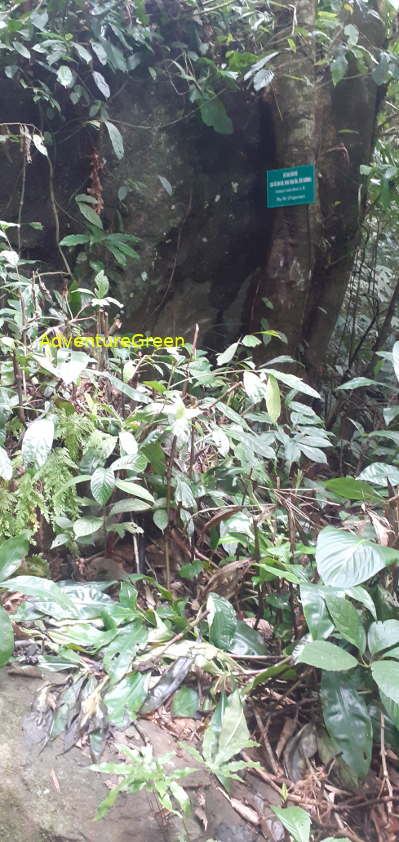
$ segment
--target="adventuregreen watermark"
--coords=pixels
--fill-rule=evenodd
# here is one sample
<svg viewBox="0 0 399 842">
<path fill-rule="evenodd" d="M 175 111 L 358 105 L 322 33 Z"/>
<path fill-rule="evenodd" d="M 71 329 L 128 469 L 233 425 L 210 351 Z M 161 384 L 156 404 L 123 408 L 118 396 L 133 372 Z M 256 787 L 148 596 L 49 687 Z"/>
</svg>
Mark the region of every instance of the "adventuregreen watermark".
<svg viewBox="0 0 399 842">
<path fill-rule="evenodd" d="M 171 337 L 147 336 L 143 334 L 135 334 L 131 337 L 125 336 L 110 336 L 106 337 L 101 335 L 89 336 L 79 336 L 67 338 L 61 335 L 57 335 L 50 337 L 46 334 L 40 338 L 39 343 L 40 347 L 69 348 L 86 348 L 90 347 L 101 348 L 134 348 L 138 349 L 145 348 L 177 348 L 185 346 L 185 341 L 183 337 Z"/>
</svg>

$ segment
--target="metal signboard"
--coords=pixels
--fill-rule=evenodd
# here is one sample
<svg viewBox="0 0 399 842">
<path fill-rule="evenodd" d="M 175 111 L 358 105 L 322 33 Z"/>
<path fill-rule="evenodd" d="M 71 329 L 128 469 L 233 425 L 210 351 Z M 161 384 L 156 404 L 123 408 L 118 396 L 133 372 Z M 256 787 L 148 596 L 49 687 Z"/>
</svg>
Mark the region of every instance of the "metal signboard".
<svg viewBox="0 0 399 842">
<path fill-rule="evenodd" d="M 315 202 L 315 165 L 306 165 L 302 166 L 267 171 L 267 207 L 272 208 L 289 206 L 310 204 Z"/>
</svg>

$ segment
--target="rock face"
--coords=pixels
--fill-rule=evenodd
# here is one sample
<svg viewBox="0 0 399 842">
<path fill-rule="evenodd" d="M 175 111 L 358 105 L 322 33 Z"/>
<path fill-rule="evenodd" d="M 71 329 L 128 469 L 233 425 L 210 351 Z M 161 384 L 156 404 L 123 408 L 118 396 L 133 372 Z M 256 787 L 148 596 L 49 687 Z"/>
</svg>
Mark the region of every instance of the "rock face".
<svg viewBox="0 0 399 842">
<path fill-rule="evenodd" d="M 256 830 L 242 820 L 219 790 L 216 781 L 201 771 L 182 781 L 192 800 L 193 812 L 183 823 L 167 822 L 160 816 L 158 804 L 152 794 L 143 792 L 121 797 L 105 818 L 98 822 L 93 821 L 98 804 L 108 792 L 104 782 L 105 776 L 89 770 L 90 760 L 81 750 L 75 748 L 64 754 L 61 740 L 49 743 L 44 749 L 32 739 L 32 732 L 27 721 L 33 696 L 42 684 L 36 679 L 10 675 L 4 669 L 0 673 L 0 715 L 2 724 L 0 742 L 0 842 L 161 842 L 205 842 L 212 839 L 222 842 L 260 842 L 261 837 Z M 191 758 L 175 756 L 176 745 L 171 736 L 153 722 L 140 720 L 140 730 L 151 743 L 157 756 L 172 751 L 176 758 L 176 766 L 195 766 Z M 260 781 L 262 790 L 256 790 L 257 784 L 255 780 L 252 789 L 253 806 L 258 809 L 271 801 L 278 804 L 279 798 Z M 202 816 L 206 816 L 208 825 L 205 831 L 194 813 L 196 804 L 202 803 Z M 119 741 L 127 740 L 137 730 L 132 726 L 128 730 L 119 734 Z"/>
<path fill-rule="evenodd" d="M 271 215 L 265 208 L 264 172 L 271 160 L 264 110 L 252 94 L 236 91 L 224 100 L 234 126 L 234 135 L 221 135 L 203 124 L 197 112 L 168 80 L 155 82 L 138 71 L 112 100 L 112 117 L 124 137 L 125 156 L 117 161 L 105 130 L 82 129 L 76 134 L 71 131 L 67 105 L 56 134 L 56 149 L 50 149 L 53 162 L 52 178 L 46 158 L 33 149 L 31 163 L 26 165 L 24 177 L 22 158 L 17 143 L 2 144 L 0 163 L 4 199 L 0 200 L 0 218 L 16 222 L 43 221 L 43 232 L 23 225 L 23 256 L 47 262 L 47 269 L 64 269 L 57 246 L 56 209 L 61 237 L 85 229 L 74 198 L 88 188 L 92 149 L 96 150 L 105 164 L 101 172 L 104 203 L 104 229 L 133 234 L 140 238 L 137 249 L 141 258 L 121 270 L 111 257 L 110 272 L 116 297 L 125 304 L 124 327 L 135 332 L 151 331 L 157 335 L 181 335 L 190 341 L 195 323 L 200 322 L 201 339 L 213 347 L 222 347 L 239 333 L 246 316 L 246 302 L 252 276 L 264 260 Z M 37 123 L 37 115 L 28 97 L 10 81 L 2 81 L 0 89 L 3 120 Z M 81 246 L 66 254 L 72 268 L 76 263 Z M 80 281 L 90 282 L 85 265 L 80 264 Z M 51 202 L 50 180 L 55 198 Z M 22 208 L 20 202 L 22 188 L 24 192 Z"/>
</svg>

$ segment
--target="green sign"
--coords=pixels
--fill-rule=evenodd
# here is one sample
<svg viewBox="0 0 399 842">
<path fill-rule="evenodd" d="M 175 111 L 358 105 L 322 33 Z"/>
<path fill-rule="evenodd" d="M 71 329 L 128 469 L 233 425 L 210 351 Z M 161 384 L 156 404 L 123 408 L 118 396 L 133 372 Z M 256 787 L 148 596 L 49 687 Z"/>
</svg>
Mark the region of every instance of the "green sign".
<svg viewBox="0 0 399 842">
<path fill-rule="evenodd" d="M 314 165 L 301 166 L 267 171 L 267 207 L 270 208 L 309 204 L 315 202 L 315 169 Z"/>
</svg>

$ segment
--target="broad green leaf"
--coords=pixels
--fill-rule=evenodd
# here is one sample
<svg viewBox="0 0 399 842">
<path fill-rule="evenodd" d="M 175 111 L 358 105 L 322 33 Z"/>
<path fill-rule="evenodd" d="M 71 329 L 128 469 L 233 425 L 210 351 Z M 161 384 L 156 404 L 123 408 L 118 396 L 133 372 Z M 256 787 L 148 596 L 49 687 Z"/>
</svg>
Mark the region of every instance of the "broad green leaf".
<svg viewBox="0 0 399 842">
<path fill-rule="evenodd" d="M 27 540 L 20 537 L 15 537 L 3 541 L 0 545 L 0 580 L 3 581 L 7 579 L 18 569 L 22 561 L 27 554 L 29 549 L 29 543 Z"/>
<path fill-rule="evenodd" d="M 7 590 L 21 593 L 28 596 L 34 597 L 38 603 L 45 602 L 51 602 L 55 603 L 60 607 L 69 612 L 71 617 L 75 617 L 75 611 L 73 602 L 63 590 L 55 583 L 49 580 L 40 577 L 28 576 L 19 576 L 13 579 L 9 579 L 0 585 L 3 587 L 7 586 Z"/>
<path fill-rule="evenodd" d="M 4 666 L 9 660 L 13 653 L 14 639 L 12 624 L 9 615 L 0 604 L 0 667 Z"/>
<path fill-rule="evenodd" d="M 81 374 L 87 367 L 90 361 L 90 357 L 85 352 L 69 351 L 59 366 L 57 366 L 55 374 L 67 385 L 77 382 Z M 59 355 L 65 353 L 60 351 Z"/>
<path fill-rule="evenodd" d="M 261 344 L 261 340 L 256 336 L 251 334 L 244 336 L 241 341 L 242 342 L 240 343 L 246 347 L 255 347 Z"/>
<path fill-rule="evenodd" d="M 245 747 L 253 744 L 251 740 L 245 717 L 244 711 L 239 692 L 237 689 L 228 698 L 222 717 L 217 750 L 214 760 L 214 765 L 217 767 L 225 763 L 241 751 Z"/>
<path fill-rule="evenodd" d="M 308 585 L 301 585 L 300 594 L 303 612 L 310 632 L 314 640 L 322 638 L 328 638 L 334 629 L 334 626 L 328 613 L 323 596 L 322 597 L 320 586 L 310 584 Z"/>
<path fill-rule="evenodd" d="M 399 663 L 395 661 L 385 660 L 381 660 L 371 664 L 371 669 L 373 677 L 377 684 L 380 691 L 385 694 L 388 698 L 396 704 L 399 704 Z"/>
<path fill-rule="evenodd" d="M 121 455 L 135 456 L 138 451 L 138 446 L 137 442 L 132 433 L 128 431 L 121 431 L 119 434 L 119 440 L 121 451 Z"/>
<path fill-rule="evenodd" d="M 336 628 L 344 638 L 357 647 L 363 655 L 366 647 L 366 634 L 359 614 L 355 607 L 344 597 L 336 595 L 326 595 L 325 598 L 328 609 Z"/>
<path fill-rule="evenodd" d="M 172 705 L 172 714 L 177 717 L 186 717 L 191 718 L 195 716 L 199 707 L 199 699 L 197 691 L 194 689 L 183 685 L 174 695 Z"/>
<path fill-rule="evenodd" d="M 100 217 L 93 208 L 83 202 L 79 202 L 78 206 L 81 213 L 91 224 L 98 228 L 103 229 L 102 221 Z"/>
<path fill-rule="evenodd" d="M 138 497 L 150 503 L 154 503 L 154 497 L 147 489 L 140 485 L 131 481 L 127 480 L 116 480 L 115 485 L 121 490 L 128 494 Z"/>
<path fill-rule="evenodd" d="M 101 73 L 95 71 L 91 74 L 96 85 L 100 91 L 103 95 L 106 100 L 110 97 L 110 90 L 109 86 L 104 77 Z"/>
<path fill-rule="evenodd" d="M 296 842 L 309 842 L 310 836 L 311 820 L 309 814 L 303 809 L 299 807 L 293 807 L 281 808 L 272 806 L 272 810 L 283 825 Z"/>
<path fill-rule="evenodd" d="M 20 42 L 16 41 L 13 41 L 12 45 L 15 50 L 23 57 L 27 59 L 31 59 L 31 55 L 29 51 L 25 46 L 25 45 Z"/>
<path fill-rule="evenodd" d="M 89 64 L 92 60 L 92 56 L 90 52 L 82 45 L 77 43 L 74 43 L 74 48 L 77 53 L 82 60 L 87 64 Z"/>
<path fill-rule="evenodd" d="M 12 465 L 8 455 L 4 448 L 0 447 L 0 477 L 6 481 L 9 481 L 12 477 Z"/>
<path fill-rule="evenodd" d="M 269 375 L 266 386 L 266 407 L 272 423 L 276 423 L 281 413 L 281 399 L 279 387 L 275 377 L 273 375 Z"/>
<path fill-rule="evenodd" d="M 395 341 L 392 351 L 392 360 L 395 374 L 398 381 L 399 381 L 399 341 L 397 341 L 396 343 Z"/>
<path fill-rule="evenodd" d="M 73 84 L 73 78 L 74 80 L 73 74 L 69 66 L 65 65 L 61 65 L 58 70 L 57 75 L 57 80 L 63 87 L 68 88 Z"/>
<path fill-rule="evenodd" d="M 324 484 L 326 488 L 338 496 L 351 500 L 363 500 L 372 499 L 376 501 L 381 500 L 380 495 L 366 482 L 350 477 L 341 477 L 326 481 Z"/>
<path fill-rule="evenodd" d="M 115 486 L 115 479 L 113 471 L 109 468 L 98 467 L 95 471 L 91 479 L 90 486 L 94 499 L 101 505 L 105 505 L 109 499 Z"/>
<path fill-rule="evenodd" d="M 395 420 L 399 414 L 399 405 L 394 405 L 396 406 L 390 406 L 383 408 L 383 412 L 385 423 L 387 426 Z"/>
<path fill-rule="evenodd" d="M 219 453 L 224 457 L 229 453 L 230 446 L 230 442 L 228 437 L 224 431 L 218 427 L 215 427 L 212 432 L 212 438 Z"/>
<path fill-rule="evenodd" d="M 190 799 L 187 793 L 181 785 L 175 780 L 171 780 L 169 784 L 169 788 L 177 803 L 182 810 L 184 814 L 188 814 L 191 808 L 191 804 Z"/>
<path fill-rule="evenodd" d="M 209 638 L 211 643 L 217 647 L 225 651 L 230 651 L 230 649 L 235 632 L 237 623 L 236 613 L 232 605 L 228 600 L 216 593 L 210 593 L 208 597 L 207 604 L 209 632 Z"/>
<path fill-rule="evenodd" d="M 399 558 L 399 551 L 375 544 L 370 541 L 333 527 L 326 527 L 319 534 L 316 547 L 316 556 L 317 568 L 320 576 L 327 585 L 338 587 L 348 588 L 366 581 L 392 562 Z"/>
<path fill-rule="evenodd" d="M 314 389 L 298 377 L 295 375 L 290 374 L 273 369 L 265 368 L 264 371 L 269 375 L 271 375 L 282 382 L 286 385 L 295 390 L 316 398 L 320 399 L 320 394 Z"/>
<path fill-rule="evenodd" d="M 105 123 L 112 146 L 116 157 L 120 160 L 124 157 L 124 147 L 123 138 L 121 133 L 114 123 L 105 120 Z"/>
<path fill-rule="evenodd" d="M 246 394 L 253 403 L 257 403 L 266 397 L 267 392 L 265 383 L 260 379 L 258 375 L 253 372 L 246 370 L 243 375 L 243 383 Z"/>
<path fill-rule="evenodd" d="M 320 694 L 324 720 L 327 730 L 337 749 L 337 754 L 341 754 L 344 761 L 353 772 L 357 781 L 364 778 L 367 774 L 370 766 L 372 746 L 372 723 L 363 697 L 358 693 L 355 677 L 340 673 L 327 671 L 322 673 Z"/>
<path fill-rule="evenodd" d="M 153 514 L 153 520 L 156 526 L 163 532 L 166 528 L 168 524 L 168 515 L 166 509 L 156 509 Z"/>
<path fill-rule="evenodd" d="M 128 721 L 135 719 L 135 715 L 142 705 L 147 695 L 148 689 L 149 673 L 142 673 L 138 672 L 124 677 L 121 681 L 109 690 L 104 693 L 104 702 L 107 708 L 109 718 L 111 722 L 117 726 L 121 726 L 126 725 Z"/>
<path fill-rule="evenodd" d="M 223 134 L 232 134 L 234 129 L 231 119 L 227 114 L 224 106 L 220 99 L 215 95 L 212 99 L 204 97 L 200 102 L 200 109 L 201 117 L 205 125 L 212 127 L 217 132 Z"/>
<path fill-rule="evenodd" d="M 84 244 L 89 243 L 90 239 L 88 235 L 80 234 L 71 234 L 73 235 L 68 235 L 61 240 L 59 244 L 61 246 L 68 246 L 72 247 L 76 245 Z"/>
<path fill-rule="evenodd" d="M 341 671 L 351 669 L 359 664 L 357 660 L 349 653 L 345 650 L 329 642 L 317 640 L 306 643 L 301 650 L 296 660 L 297 663 L 305 663 L 320 669 L 334 671 Z"/>
<path fill-rule="evenodd" d="M 399 704 L 395 702 L 387 696 L 379 689 L 380 698 L 384 708 L 395 727 L 399 732 Z"/>
<path fill-rule="evenodd" d="M 112 516 L 120 513 L 129 512 L 137 512 L 144 511 L 151 508 L 150 504 L 139 499 L 132 498 L 119 501 L 114 504 L 110 510 L 109 514 Z"/>
<path fill-rule="evenodd" d="M 230 646 L 230 654 L 239 655 L 243 657 L 248 656 L 252 657 L 257 655 L 262 656 L 267 655 L 267 650 L 262 636 L 253 628 L 252 628 L 243 621 L 237 621 L 235 631 Z"/>
<path fill-rule="evenodd" d="M 25 466 L 42 467 L 46 462 L 52 447 L 54 436 L 54 424 L 53 420 L 49 418 L 37 419 L 29 425 L 24 435 L 21 449 L 23 462 Z"/>
<path fill-rule="evenodd" d="M 337 391 L 339 390 L 346 391 L 350 391 L 355 389 L 373 385 L 376 386 L 382 386 L 378 381 L 365 377 L 360 377 L 360 376 L 350 380 L 343 384 L 337 387 Z"/>
<path fill-rule="evenodd" d="M 235 342 L 229 346 L 224 352 L 217 355 L 217 366 L 221 366 L 230 362 L 233 358 L 236 352 L 239 342 Z"/>
<path fill-rule="evenodd" d="M 371 596 L 366 589 L 361 586 L 356 586 L 346 590 L 346 595 L 354 600 L 359 602 L 365 606 L 372 615 L 375 620 L 377 616 L 375 605 L 373 600 Z"/>
<path fill-rule="evenodd" d="M 387 487 L 387 479 L 394 486 L 399 484 L 399 468 L 389 464 L 376 462 L 366 467 L 359 475 L 359 479 L 368 482 L 373 483 L 380 486 Z"/>
<path fill-rule="evenodd" d="M 159 175 L 158 174 L 158 178 L 165 191 L 167 192 L 170 197 L 173 193 L 173 189 L 171 184 L 168 179 L 163 176 Z"/>
<path fill-rule="evenodd" d="M 341 50 L 332 62 L 330 66 L 333 85 L 335 86 L 345 77 L 348 67 L 348 62 L 346 58 L 345 53 Z"/>
<path fill-rule="evenodd" d="M 73 529 L 75 537 L 78 538 L 90 536 L 102 528 L 103 524 L 103 519 L 100 517 L 84 517 L 76 520 L 73 526 Z"/>
<path fill-rule="evenodd" d="M 395 645 L 399 643 L 399 621 L 394 619 L 390 619 L 383 622 L 379 621 L 371 624 L 368 631 L 368 646 L 370 651 L 373 655 L 379 652 Z"/>
</svg>

